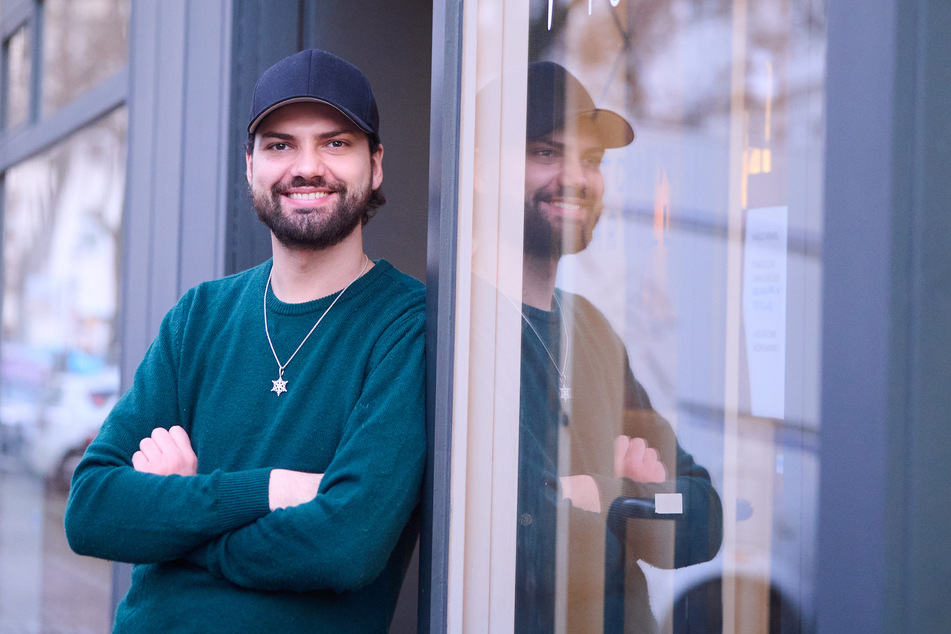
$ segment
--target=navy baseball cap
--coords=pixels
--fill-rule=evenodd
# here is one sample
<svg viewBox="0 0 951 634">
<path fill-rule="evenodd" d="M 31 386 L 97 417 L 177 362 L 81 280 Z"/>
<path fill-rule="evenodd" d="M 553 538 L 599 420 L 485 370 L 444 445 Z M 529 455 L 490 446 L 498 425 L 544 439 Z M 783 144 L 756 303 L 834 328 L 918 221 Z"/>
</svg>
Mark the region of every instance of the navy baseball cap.
<svg viewBox="0 0 951 634">
<path fill-rule="evenodd" d="M 357 67 L 330 53 L 317 49 L 308 49 L 289 56 L 278 62 L 265 71 L 258 80 L 253 91 L 248 129 L 249 134 L 253 134 L 262 120 L 273 111 L 285 105 L 300 102 L 316 102 L 328 104 L 338 110 L 375 141 L 379 142 L 379 117 L 378 108 L 367 79 Z"/>
<path fill-rule="evenodd" d="M 567 121 L 578 118 L 589 118 L 594 124 L 606 148 L 616 148 L 626 146 L 634 140 L 635 134 L 632 125 L 619 114 L 609 110 L 597 108 L 591 96 L 578 79 L 559 64 L 547 61 L 529 63 L 528 72 L 526 139 L 538 139 L 564 127 Z"/>
</svg>

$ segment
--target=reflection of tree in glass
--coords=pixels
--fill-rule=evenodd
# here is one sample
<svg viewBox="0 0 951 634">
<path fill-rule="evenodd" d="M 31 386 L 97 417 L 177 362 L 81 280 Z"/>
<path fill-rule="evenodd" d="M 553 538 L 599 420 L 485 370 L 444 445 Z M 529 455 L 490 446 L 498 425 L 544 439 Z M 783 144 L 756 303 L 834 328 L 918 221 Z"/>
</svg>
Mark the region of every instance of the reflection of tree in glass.
<svg viewBox="0 0 951 634">
<path fill-rule="evenodd" d="M 616 8 L 607 0 L 553 0 L 533 0 L 530 9 L 529 60 L 550 59 L 567 65 L 590 85 L 597 101 L 606 102 L 651 125 L 724 130 L 730 111 L 731 80 L 734 60 L 734 2 L 730 0 L 620 0 Z M 746 37 L 743 43 L 746 68 L 746 108 L 781 112 L 820 93 L 824 75 L 825 16 L 823 0 L 760 0 L 746 3 Z M 810 134 L 822 133 L 822 108 L 810 107 L 807 129 Z M 786 135 L 788 122 L 778 118 L 772 132 L 778 136 Z"/>
<path fill-rule="evenodd" d="M 52 112 L 62 107 L 81 93 L 107 78 L 126 64 L 128 53 L 128 30 L 131 0 L 44 0 L 43 5 L 44 16 L 42 104 L 44 113 Z"/>
<path fill-rule="evenodd" d="M 4 240 L 4 269 L 5 300 L 3 314 L 3 337 L 32 345 L 82 348 L 97 355 L 114 356 L 116 334 L 112 325 L 118 298 L 119 251 L 125 166 L 125 109 L 120 109 L 51 149 L 14 167 L 9 171 L 6 190 Z M 91 323 L 100 335 L 92 336 L 87 331 Z"/>
</svg>

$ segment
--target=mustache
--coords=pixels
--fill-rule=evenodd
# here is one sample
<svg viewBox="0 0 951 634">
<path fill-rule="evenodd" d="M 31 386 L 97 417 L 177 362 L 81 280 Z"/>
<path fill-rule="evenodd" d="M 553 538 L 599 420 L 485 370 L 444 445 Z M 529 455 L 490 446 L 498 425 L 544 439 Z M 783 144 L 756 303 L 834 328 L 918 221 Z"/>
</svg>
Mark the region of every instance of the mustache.
<svg viewBox="0 0 951 634">
<path fill-rule="evenodd" d="M 309 179 L 300 176 L 296 176 L 289 182 L 285 182 L 275 183 L 271 189 L 274 194 L 282 194 L 288 190 L 294 188 L 310 187 L 315 188 L 326 188 L 336 192 L 345 192 L 346 188 L 344 184 L 338 181 L 330 181 L 322 177 L 317 177 Z"/>
<path fill-rule="evenodd" d="M 580 187 L 566 186 L 547 190 L 542 190 L 536 193 L 534 197 L 535 202 L 549 202 L 555 198 L 575 198 L 585 202 L 589 202 L 587 195 L 587 187 Z"/>
</svg>

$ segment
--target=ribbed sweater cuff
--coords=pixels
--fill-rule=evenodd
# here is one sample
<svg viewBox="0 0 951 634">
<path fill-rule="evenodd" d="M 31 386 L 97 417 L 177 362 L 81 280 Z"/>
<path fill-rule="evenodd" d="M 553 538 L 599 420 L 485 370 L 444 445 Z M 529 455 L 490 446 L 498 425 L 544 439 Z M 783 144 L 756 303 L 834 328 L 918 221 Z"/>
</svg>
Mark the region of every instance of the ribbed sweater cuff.
<svg viewBox="0 0 951 634">
<path fill-rule="evenodd" d="M 249 470 L 222 474 L 219 485 L 218 494 L 218 504 L 219 516 L 224 525 L 231 527 L 238 527 L 252 522 L 269 513 L 268 488 L 271 468 L 261 468 Z"/>
<path fill-rule="evenodd" d="M 622 483 L 619 479 L 596 476 L 592 476 L 595 480 L 599 490 L 602 513 L 606 515 L 615 499 L 622 497 L 625 493 Z"/>
</svg>

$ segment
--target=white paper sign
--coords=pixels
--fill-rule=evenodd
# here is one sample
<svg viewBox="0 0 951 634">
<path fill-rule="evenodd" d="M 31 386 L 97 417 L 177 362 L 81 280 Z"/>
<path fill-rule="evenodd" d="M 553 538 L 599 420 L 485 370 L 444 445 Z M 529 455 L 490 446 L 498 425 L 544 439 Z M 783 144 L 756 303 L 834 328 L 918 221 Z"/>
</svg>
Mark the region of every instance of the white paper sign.
<svg viewBox="0 0 951 634">
<path fill-rule="evenodd" d="M 751 411 L 753 416 L 783 419 L 785 415 L 785 357 L 786 335 L 787 257 L 788 207 L 772 207 L 748 210 L 744 255 L 743 292 L 743 312 L 750 379 Z"/>
</svg>

